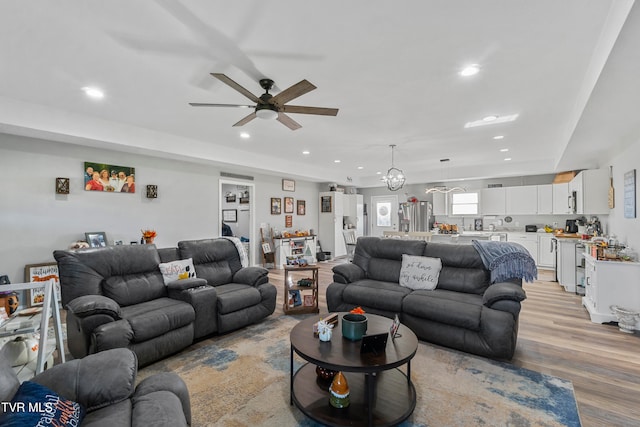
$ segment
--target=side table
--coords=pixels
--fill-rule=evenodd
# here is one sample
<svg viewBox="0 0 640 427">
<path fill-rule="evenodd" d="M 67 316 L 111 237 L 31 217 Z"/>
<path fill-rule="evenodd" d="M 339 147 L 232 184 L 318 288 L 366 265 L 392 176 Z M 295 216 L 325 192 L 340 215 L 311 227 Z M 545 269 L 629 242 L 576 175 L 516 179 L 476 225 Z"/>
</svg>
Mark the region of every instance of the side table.
<svg viewBox="0 0 640 427">
<path fill-rule="evenodd" d="M 319 313 L 318 302 L 318 276 L 319 267 L 315 265 L 299 266 L 290 266 L 284 265 L 284 297 L 283 308 L 284 314 L 296 314 Z M 297 295 L 298 304 L 292 306 L 289 303 L 290 296 Z M 308 286 L 299 284 L 300 280 L 310 282 Z"/>
</svg>

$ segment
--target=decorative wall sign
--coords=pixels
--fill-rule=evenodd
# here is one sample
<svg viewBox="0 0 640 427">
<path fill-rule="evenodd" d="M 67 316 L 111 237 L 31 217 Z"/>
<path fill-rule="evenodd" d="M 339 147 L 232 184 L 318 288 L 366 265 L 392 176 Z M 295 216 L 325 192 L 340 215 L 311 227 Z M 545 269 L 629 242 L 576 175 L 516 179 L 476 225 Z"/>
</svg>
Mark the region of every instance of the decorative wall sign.
<svg viewBox="0 0 640 427">
<path fill-rule="evenodd" d="M 223 221 L 226 222 L 237 222 L 237 209 L 223 209 L 222 211 Z"/>
<path fill-rule="evenodd" d="M 280 215 L 281 213 L 281 205 L 282 201 L 281 198 L 271 198 L 271 214 L 274 215 Z"/>
<path fill-rule="evenodd" d="M 54 280 L 55 284 L 54 288 L 60 302 L 61 299 L 60 282 L 58 268 L 57 263 L 51 262 L 52 263 L 30 264 L 25 266 L 25 282 L 43 282 L 43 287 L 41 288 L 28 289 L 28 306 L 42 306 L 44 301 L 44 283 L 50 280 Z"/>
<path fill-rule="evenodd" d="M 324 213 L 329 213 L 332 211 L 331 200 L 331 196 L 321 196 L 321 212 Z"/>
<path fill-rule="evenodd" d="M 69 194 L 69 178 L 63 178 L 60 177 L 56 178 L 56 194 Z"/>
<path fill-rule="evenodd" d="M 123 192 L 121 193 L 135 193 L 135 167 L 111 165 L 103 163 L 89 162 L 84 162 L 84 183 L 86 191 Z"/>
<path fill-rule="evenodd" d="M 292 225 L 293 219 L 292 221 L 293 216 L 291 215 L 285 215 L 285 226 L 286 228 L 290 228 L 294 225 Z"/>
<path fill-rule="evenodd" d="M 157 191 L 157 185 L 147 185 L 146 188 L 146 197 L 150 199 L 154 199 L 157 198 L 158 194 Z"/>
<path fill-rule="evenodd" d="M 306 213 L 306 202 L 303 200 L 297 200 L 297 214 L 300 215 L 305 215 Z"/>
<path fill-rule="evenodd" d="M 235 203 L 236 201 L 236 195 L 232 193 L 227 193 L 225 196 L 226 202 L 229 203 Z"/>
<path fill-rule="evenodd" d="M 293 180 L 286 179 L 282 179 L 282 190 L 285 191 L 291 191 L 291 192 L 295 191 L 295 181 Z"/>
<path fill-rule="evenodd" d="M 290 197 L 285 197 L 284 200 L 284 213 L 293 213 L 294 211 L 294 198 Z"/>
<path fill-rule="evenodd" d="M 624 174 L 624 218 L 636 218 L 636 170 L 634 169 Z"/>
</svg>

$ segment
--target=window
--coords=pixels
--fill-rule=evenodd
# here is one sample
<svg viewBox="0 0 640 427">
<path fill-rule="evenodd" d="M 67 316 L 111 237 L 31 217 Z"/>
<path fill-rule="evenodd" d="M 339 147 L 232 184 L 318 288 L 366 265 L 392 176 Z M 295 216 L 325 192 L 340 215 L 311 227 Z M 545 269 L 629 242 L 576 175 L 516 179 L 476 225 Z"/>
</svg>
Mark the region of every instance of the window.
<svg viewBox="0 0 640 427">
<path fill-rule="evenodd" d="M 451 193 L 451 215 L 478 215 L 478 200 L 479 200 L 477 192 L 469 192 L 465 193 Z"/>
</svg>

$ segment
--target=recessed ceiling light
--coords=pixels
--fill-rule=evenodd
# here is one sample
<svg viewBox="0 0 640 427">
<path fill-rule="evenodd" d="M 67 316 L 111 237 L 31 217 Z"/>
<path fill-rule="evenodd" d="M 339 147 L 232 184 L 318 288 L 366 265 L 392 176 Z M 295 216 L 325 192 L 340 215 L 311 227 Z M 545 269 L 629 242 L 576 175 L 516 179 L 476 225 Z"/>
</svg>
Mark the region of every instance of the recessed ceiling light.
<svg viewBox="0 0 640 427">
<path fill-rule="evenodd" d="M 495 140 L 499 140 L 504 139 L 504 136 L 502 135 L 497 135 L 492 138 Z"/>
<path fill-rule="evenodd" d="M 363 166 L 359 166 L 358 165 L 357 169 L 361 170 L 365 168 Z"/>
<path fill-rule="evenodd" d="M 513 159 L 509 158 L 504 158 L 504 161 L 510 161 Z"/>
<path fill-rule="evenodd" d="M 377 171 L 376 174 L 379 175 L 383 173 L 381 171 Z"/>
<path fill-rule="evenodd" d="M 335 162 L 333 163 L 339 163 L 342 161 L 337 159 L 333 161 Z"/>
<path fill-rule="evenodd" d="M 507 152 L 510 150 L 507 148 L 504 148 L 500 149 L 500 152 Z"/>
<path fill-rule="evenodd" d="M 250 134 L 245 132 L 241 132 L 243 133 L 240 133 L 240 137 L 244 139 L 248 139 L 250 138 Z"/>
<path fill-rule="evenodd" d="M 310 151 L 306 150 L 301 153 L 304 155 L 309 155 L 310 153 Z"/>
<path fill-rule="evenodd" d="M 513 114 L 511 115 L 499 116 L 493 115 L 487 116 L 482 119 L 471 122 L 467 122 L 464 126 L 464 128 L 468 128 L 488 125 L 492 125 L 502 123 L 510 122 L 515 120 L 518 118 L 518 114 Z"/>
<path fill-rule="evenodd" d="M 463 68 L 459 73 L 461 76 L 465 77 L 472 76 L 478 73 L 480 69 L 479 65 L 475 64 L 471 64 Z"/>
<path fill-rule="evenodd" d="M 83 87 L 82 89 L 85 93 L 88 96 L 95 99 L 102 99 L 104 96 L 104 92 L 101 90 L 97 88 L 93 87 Z"/>
</svg>

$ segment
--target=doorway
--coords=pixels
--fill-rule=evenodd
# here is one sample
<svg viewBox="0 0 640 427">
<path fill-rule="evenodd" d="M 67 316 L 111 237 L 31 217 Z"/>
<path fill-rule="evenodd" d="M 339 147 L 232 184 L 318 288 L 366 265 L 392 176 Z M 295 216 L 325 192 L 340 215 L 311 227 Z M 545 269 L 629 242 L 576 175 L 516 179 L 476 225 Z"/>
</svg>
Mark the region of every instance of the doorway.
<svg viewBox="0 0 640 427">
<path fill-rule="evenodd" d="M 218 235 L 221 236 L 230 234 L 238 238 L 245 243 L 245 247 L 249 261 L 249 265 L 255 265 L 256 240 L 255 215 L 255 184 L 251 182 L 226 178 L 219 178 L 219 203 L 218 216 L 219 220 Z"/>
<path fill-rule="evenodd" d="M 383 231 L 397 231 L 398 227 L 398 199 L 397 195 L 388 195 L 384 196 L 371 196 L 371 236 L 383 237 Z"/>
</svg>

